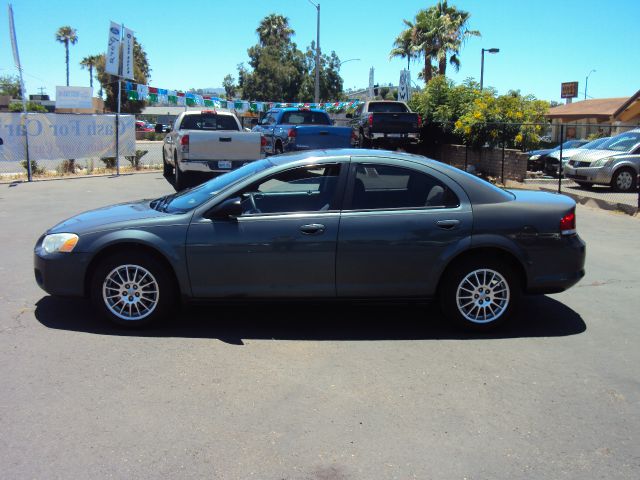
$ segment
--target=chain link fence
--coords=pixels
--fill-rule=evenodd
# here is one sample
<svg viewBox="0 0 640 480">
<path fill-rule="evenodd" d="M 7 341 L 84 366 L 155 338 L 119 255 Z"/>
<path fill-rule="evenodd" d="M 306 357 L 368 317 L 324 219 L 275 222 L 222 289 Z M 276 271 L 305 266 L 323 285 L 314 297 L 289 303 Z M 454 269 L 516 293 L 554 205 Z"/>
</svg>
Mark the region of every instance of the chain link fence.
<svg viewBox="0 0 640 480">
<path fill-rule="evenodd" d="M 119 130 L 115 128 L 115 115 L 15 113 L 0 113 L 0 181 L 27 180 L 30 166 L 32 178 L 36 179 L 40 178 L 125 173 L 136 171 L 162 169 L 162 141 L 136 139 L 135 117 L 123 114 L 119 118 Z"/>
<path fill-rule="evenodd" d="M 562 124 L 534 123 L 482 123 L 465 131 L 453 123 L 440 123 L 430 122 L 423 128 L 420 144 L 411 150 L 483 177 L 492 182 L 507 185 L 517 182 L 519 187 L 550 191 L 568 194 L 581 201 L 592 199 L 597 203 L 605 202 L 614 208 L 618 207 L 625 211 L 634 212 L 640 208 L 640 126 L 627 125 L 582 123 Z"/>
</svg>

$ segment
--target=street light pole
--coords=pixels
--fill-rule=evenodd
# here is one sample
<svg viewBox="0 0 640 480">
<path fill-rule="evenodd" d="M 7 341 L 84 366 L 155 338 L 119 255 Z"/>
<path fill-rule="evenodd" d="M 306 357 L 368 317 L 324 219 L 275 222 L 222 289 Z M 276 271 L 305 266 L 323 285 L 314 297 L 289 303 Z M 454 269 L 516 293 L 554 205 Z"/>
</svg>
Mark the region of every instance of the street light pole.
<svg viewBox="0 0 640 480">
<path fill-rule="evenodd" d="M 316 4 L 312 1 L 308 0 L 317 10 L 317 33 L 316 50 L 315 73 L 315 84 L 314 101 L 316 104 L 319 102 L 320 94 L 320 3 Z"/>
<path fill-rule="evenodd" d="M 499 48 L 491 48 L 487 49 L 483 48 L 481 50 L 481 67 L 480 88 L 481 92 L 483 89 L 484 66 L 484 55 L 485 51 L 491 53 L 497 53 L 500 51 Z"/>
<path fill-rule="evenodd" d="M 585 85 L 584 98 L 585 101 L 587 99 L 587 95 L 588 81 L 590 75 L 596 71 L 597 70 L 593 69 L 587 74 L 585 81 Z"/>
</svg>

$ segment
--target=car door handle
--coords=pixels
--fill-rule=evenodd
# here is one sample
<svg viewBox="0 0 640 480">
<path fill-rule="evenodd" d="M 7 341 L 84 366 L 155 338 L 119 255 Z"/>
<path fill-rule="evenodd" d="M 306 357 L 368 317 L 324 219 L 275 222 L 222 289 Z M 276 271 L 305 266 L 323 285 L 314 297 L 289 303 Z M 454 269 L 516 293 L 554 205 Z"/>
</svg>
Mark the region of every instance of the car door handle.
<svg viewBox="0 0 640 480">
<path fill-rule="evenodd" d="M 219 140 L 221 142 L 231 142 L 232 140 L 232 138 L 230 137 L 220 137 Z"/>
<path fill-rule="evenodd" d="M 443 229 L 450 230 L 454 229 L 459 226 L 460 222 L 459 220 L 451 219 L 447 220 L 440 220 L 436 222 L 437 226 Z"/>
<path fill-rule="evenodd" d="M 301 225 L 300 230 L 303 234 L 308 235 L 317 235 L 322 234 L 325 230 L 325 226 L 321 224 L 309 224 L 305 225 Z"/>
<path fill-rule="evenodd" d="M 327 135 L 330 133 L 327 131 L 319 131 L 318 134 L 321 135 Z"/>
</svg>

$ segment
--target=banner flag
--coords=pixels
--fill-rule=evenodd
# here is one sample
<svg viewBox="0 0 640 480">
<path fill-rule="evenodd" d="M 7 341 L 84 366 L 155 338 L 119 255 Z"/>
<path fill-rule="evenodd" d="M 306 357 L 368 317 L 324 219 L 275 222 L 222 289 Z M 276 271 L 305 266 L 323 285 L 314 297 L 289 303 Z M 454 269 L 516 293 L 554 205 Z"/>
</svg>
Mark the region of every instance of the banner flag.
<svg viewBox="0 0 640 480">
<path fill-rule="evenodd" d="M 108 43 L 105 62 L 105 72 L 114 75 L 119 75 L 120 53 L 121 33 L 121 29 L 120 25 L 112 21 L 110 25 Z"/>
<path fill-rule="evenodd" d="M 123 42 L 124 40 L 123 49 L 123 71 L 122 76 L 125 78 L 134 79 L 134 56 L 133 52 L 134 48 L 134 32 L 127 28 L 123 28 Z"/>
</svg>

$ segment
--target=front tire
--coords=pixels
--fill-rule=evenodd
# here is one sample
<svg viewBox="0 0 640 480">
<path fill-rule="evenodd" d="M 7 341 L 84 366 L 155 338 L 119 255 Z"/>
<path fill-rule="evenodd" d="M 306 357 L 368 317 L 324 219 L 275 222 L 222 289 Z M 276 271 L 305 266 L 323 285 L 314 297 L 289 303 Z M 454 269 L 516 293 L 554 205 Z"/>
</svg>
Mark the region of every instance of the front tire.
<svg viewBox="0 0 640 480">
<path fill-rule="evenodd" d="M 508 264 L 495 260 L 484 260 L 480 258 L 471 258 L 453 265 L 446 273 L 442 282 L 439 294 L 441 307 L 445 315 L 457 326 L 474 331 L 487 331 L 495 328 L 502 324 L 510 318 L 516 307 L 521 295 L 521 286 L 518 276 Z"/>
<path fill-rule="evenodd" d="M 177 302 L 176 290 L 171 276 L 166 267 L 155 257 L 145 252 L 117 253 L 102 260 L 95 270 L 91 280 L 91 299 L 96 309 L 108 320 L 122 326 L 134 328 L 145 326 L 165 318 L 172 313 Z"/>
<path fill-rule="evenodd" d="M 637 176 L 636 172 L 631 168 L 625 167 L 615 172 L 612 178 L 611 185 L 614 190 L 620 192 L 627 192 L 635 190 L 636 186 Z"/>
</svg>

